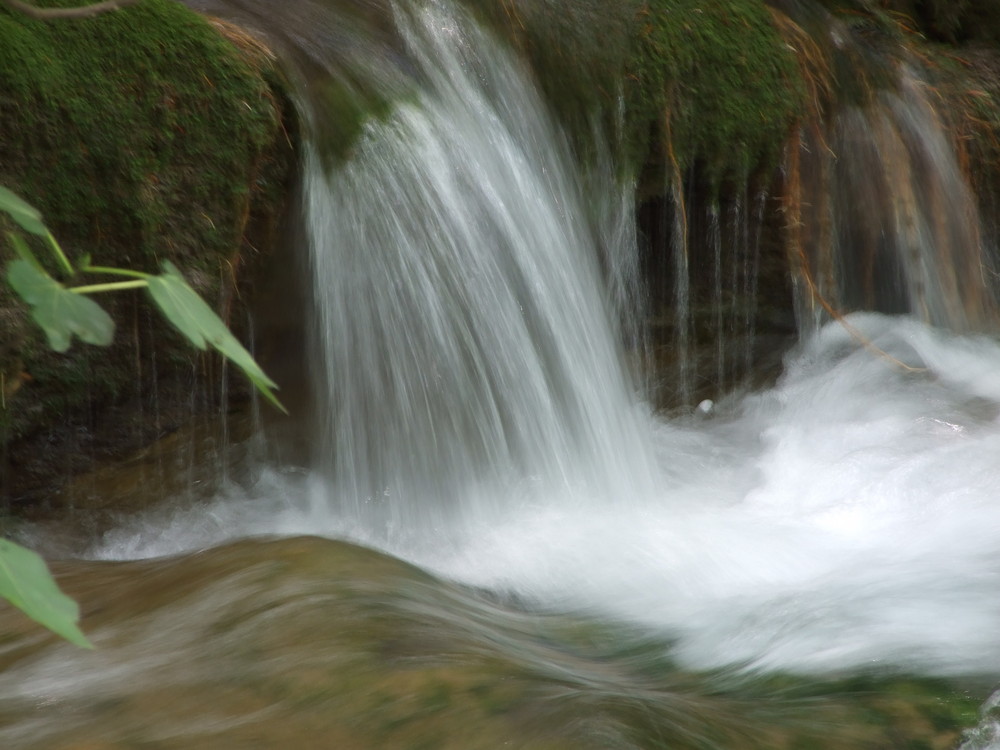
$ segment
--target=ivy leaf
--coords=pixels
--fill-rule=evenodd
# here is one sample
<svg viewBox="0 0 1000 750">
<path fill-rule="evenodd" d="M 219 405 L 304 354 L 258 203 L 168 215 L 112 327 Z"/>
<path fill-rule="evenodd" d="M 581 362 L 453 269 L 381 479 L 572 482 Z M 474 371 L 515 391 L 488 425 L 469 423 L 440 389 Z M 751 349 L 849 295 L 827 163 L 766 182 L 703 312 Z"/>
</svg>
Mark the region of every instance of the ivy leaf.
<svg viewBox="0 0 1000 750">
<path fill-rule="evenodd" d="M 40 212 L 8 189 L 0 186 L 0 210 L 5 211 L 24 230 L 44 237 L 48 236 L 48 230 L 42 221 Z"/>
<path fill-rule="evenodd" d="M 163 273 L 148 278 L 148 292 L 165 317 L 198 348 L 204 350 L 209 344 L 240 368 L 263 395 L 278 408 L 287 413 L 272 391 L 278 387 L 263 371 L 250 354 L 231 333 L 225 324 L 187 283 L 178 270 L 169 260 L 162 263 Z"/>
<path fill-rule="evenodd" d="M 31 308 L 31 315 L 46 333 L 50 348 L 58 352 L 64 352 L 69 348 L 73 334 L 86 343 L 106 346 L 111 343 L 114 333 L 114 323 L 105 311 L 91 299 L 67 289 L 38 267 L 23 259 L 17 259 L 8 266 L 7 278 L 12 288 Z"/>
<path fill-rule="evenodd" d="M 0 539 L 0 595 L 35 621 L 78 646 L 89 648 L 94 648 L 76 624 L 79 618 L 79 608 L 75 601 L 61 591 L 52 577 L 44 561 L 37 553 L 6 540 Z"/>
</svg>

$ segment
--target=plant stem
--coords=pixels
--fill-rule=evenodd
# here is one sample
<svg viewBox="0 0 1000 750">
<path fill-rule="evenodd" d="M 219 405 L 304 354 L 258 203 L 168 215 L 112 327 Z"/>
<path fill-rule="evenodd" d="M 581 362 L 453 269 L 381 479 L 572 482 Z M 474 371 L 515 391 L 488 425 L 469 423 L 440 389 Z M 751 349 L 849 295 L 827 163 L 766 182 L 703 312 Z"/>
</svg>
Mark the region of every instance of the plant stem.
<svg viewBox="0 0 1000 750">
<path fill-rule="evenodd" d="M 147 280 L 153 276 L 151 274 L 125 269 L 89 265 L 80 270 L 87 273 L 99 273 L 113 275 L 124 276 L 138 279 Z"/>
<path fill-rule="evenodd" d="M 147 287 L 149 283 L 145 280 L 114 282 L 82 286 L 69 288 L 68 291 L 80 294 L 88 294 L 131 289 Z"/>
<path fill-rule="evenodd" d="M 63 251 L 61 247 L 52 234 L 47 231 L 46 238 L 56 257 L 66 274 L 73 277 L 75 270 Z"/>
</svg>

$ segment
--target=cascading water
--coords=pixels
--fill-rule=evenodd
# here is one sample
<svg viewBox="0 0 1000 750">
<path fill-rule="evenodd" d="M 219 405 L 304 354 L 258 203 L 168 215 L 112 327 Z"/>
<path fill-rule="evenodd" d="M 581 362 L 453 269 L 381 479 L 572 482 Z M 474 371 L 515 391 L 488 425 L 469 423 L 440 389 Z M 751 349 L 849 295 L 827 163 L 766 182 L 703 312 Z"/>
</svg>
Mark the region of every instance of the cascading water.
<svg viewBox="0 0 1000 750">
<path fill-rule="evenodd" d="M 614 236 L 623 258 L 634 251 L 635 236 L 622 231 L 617 188 L 596 195 L 548 117 L 524 68 L 462 13 L 436 2 L 397 18 L 418 91 L 367 127 L 347 162 L 332 168 L 313 153 L 306 174 L 323 418 L 311 480 L 269 472 L 248 497 L 224 497 L 210 510 L 214 525 L 206 529 L 203 511 L 159 521 L 154 537 L 126 529 L 109 536 L 100 556 L 161 554 L 246 533 L 320 532 L 362 540 L 457 580 L 509 591 L 547 608 L 590 609 L 677 638 L 676 652 L 697 668 L 738 664 L 797 671 L 837 671 L 876 662 L 943 673 L 1000 671 L 999 616 L 991 596 L 1000 567 L 992 541 L 1000 519 L 991 500 L 998 484 L 988 468 L 997 440 L 1000 352 L 992 341 L 956 338 L 909 319 L 852 317 L 853 336 L 836 323 L 820 330 L 786 361 L 786 373 L 774 389 L 722 403 L 713 417 L 653 421 L 635 399 L 622 363 L 616 319 L 600 273 L 601 246 Z M 718 247 L 710 275 L 716 287 L 755 285 L 758 259 L 739 211 L 724 223 L 717 208 L 710 216 L 734 239 L 748 278 L 725 281 Z M 682 209 L 673 225 L 678 295 L 687 295 L 687 226 Z M 954 175 L 935 130 L 927 147 L 948 180 Z"/>
<path fill-rule="evenodd" d="M 617 197 L 610 173 L 604 177 L 605 195 L 585 195 L 565 142 L 550 122 L 526 72 L 465 16 L 433 3 L 413 16 L 401 14 L 402 32 L 422 89 L 383 120 L 369 123 L 348 164 L 328 172 L 315 154 L 307 162 L 308 219 L 316 300 L 323 422 L 318 463 L 329 477 L 328 500 L 377 534 L 414 535 L 484 513 L 486 521 L 500 518 L 515 500 L 564 493 L 624 499 L 650 491 L 653 476 L 647 425 L 633 404 L 597 263 L 603 240 L 619 243 L 608 254 L 635 258 L 635 235 L 591 226 L 584 201 L 609 202 L 612 221 Z"/>
</svg>

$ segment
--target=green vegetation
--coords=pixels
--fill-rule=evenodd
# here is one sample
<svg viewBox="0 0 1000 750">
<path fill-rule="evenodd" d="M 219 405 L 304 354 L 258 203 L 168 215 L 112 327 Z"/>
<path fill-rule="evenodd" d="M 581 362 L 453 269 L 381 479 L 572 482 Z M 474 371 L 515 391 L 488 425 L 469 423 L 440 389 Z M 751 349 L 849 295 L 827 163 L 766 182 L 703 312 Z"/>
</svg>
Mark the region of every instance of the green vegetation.
<svg viewBox="0 0 1000 750">
<path fill-rule="evenodd" d="M 0 181 L 38 205 L 58 236 L 74 238 L 80 252 L 114 253 L 107 261 L 145 265 L 166 255 L 216 274 L 216 256 L 230 253 L 240 240 L 251 190 L 258 178 L 266 177 L 263 162 L 281 124 L 271 89 L 225 39 L 203 19 L 171 0 L 146 0 L 136 6 L 94 18 L 58 23 L 35 21 L 0 7 Z"/>
<path fill-rule="evenodd" d="M 43 559 L 35 553 L 8 540 L 0 539 L 0 596 L 21 610 L 32 619 L 78 646 L 90 649 L 91 645 L 76 624 L 79 618 L 79 608 L 76 602 L 59 590 Z"/>
<path fill-rule="evenodd" d="M 97 274 L 128 279 L 121 281 L 66 287 L 50 275 L 23 239 L 17 234 L 9 233 L 8 238 L 20 257 L 7 267 L 7 280 L 22 300 L 30 306 L 33 319 L 45 332 L 51 349 L 65 353 L 75 335 L 86 343 L 108 346 L 114 338 L 114 323 L 104 310 L 86 295 L 143 288 L 164 317 L 197 348 L 204 350 L 209 344 L 239 367 L 260 392 L 278 408 L 284 410 L 272 392 L 278 387 L 266 375 L 218 317 L 189 286 L 174 264 L 167 260 L 163 262 L 163 273 L 156 275 L 134 270 L 92 265 L 89 256 L 85 256 L 74 266 L 41 219 L 39 212 L 5 188 L 0 187 L 0 211 L 5 211 L 25 232 L 43 238 L 62 276 L 70 280 L 80 274 Z"/>
</svg>

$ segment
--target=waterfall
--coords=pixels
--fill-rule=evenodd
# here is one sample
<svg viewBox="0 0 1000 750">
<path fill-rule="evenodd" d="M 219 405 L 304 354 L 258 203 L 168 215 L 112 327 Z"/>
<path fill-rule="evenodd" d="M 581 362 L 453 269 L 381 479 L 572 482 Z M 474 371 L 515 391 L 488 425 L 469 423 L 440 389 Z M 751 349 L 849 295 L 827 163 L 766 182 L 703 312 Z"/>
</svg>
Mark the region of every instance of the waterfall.
<svg viewBox="0 0 1000 750">
<path fill-rule="evenodd" d="M 864 106 L 848 106 L 823 128 L 823 138 L 805 137 L 800 151 L 802 183 L 791 187 L 803 197 L 801 251 L 809 283 L 828 304 L 840 311 L 863 310 L 911 314 L 927 323 L 959 331 L 980 330 L 995 322 L 996 304 L 988 269 L 992 266 L 983 236 L 976 197 L 961 166 L 946 126 L 933 101 L 931 85 L 912 67 L 902 63 L 896 73 L 896 88 L 879 92 Z M 829 318 L 816 295 L 802 290 L 798 313 L 800 326 L 808 333 Z"/>
<path fill-rule="evenodd" d="M 378 537 L 397 535 L 501 512 L 508 499 L 567 492 L 581 497 L 640 494 L 650 487 L 653 474 L 646 423 L 635 406 L 598 260 L 601 246 L 614 240 L 613 255 L 635 254 L 635 234 L 593 225 L 589 216 L 620 216 L 620 210 L 589 211 L 587 202 L 618 201 L 609 169 L 599 195 L 586 192 L 566 141 L 548 117 L 526 70 L 464 14 L 441 3 L 395 14 L 419 90 L 383 118 L 370 120 L 348 161 L 330 169 L 314 151 L 306 163 L 307 220 L 316 306 L 316 338 L 321 420 L 317 463 L 329 478 L 328 500 Z"/>
<path fill-rule="evenodd" d="M 551 118 L 526 65 L 461 12 L 440 1 L 395 12 L 390 62 L 379 46 L 379 81 L 391 86 L 391 105 L 374 113 L 339 159 L 322 150 L 324 118 L 314 117 L 304 174 L 318 398 L 310 466 L 269 466 L 258 483 L 150 528 L 122 529 L 105 539 L 96 556 L 129 557 L 176 553 L 237 536 L 309 533 L 362 542 L 476 590 L 513 594 L 520 607 L 585 613 L 652 632 L 684 667 L 840 674 L 873 666 L 945 675 L 997 674 L 1000 666 L 997 452 L 1000 448 L 1000 347 L 991 339 L 946 330 L 976 327 L 989 318 L 993 303 L 981 275 L 985 251 L 967 184 L 926 89 L 904 65 L 899 86 L 833 114 L 824 143 L 791 143 L 780 197 L 762 184 L 734 185 L 735 204 L 678 173 L 666 177 L 635 223 L 627 217 L 632 185 L 616 180 L 613 154 L 581 159 Z M 648 416 L 624 365 L 624 349 L 636 343 L 636 235 L 643 222 L 659 230 L 645 238 L 658 263 L 661 335 L 677 348 L 666 370 L 690 407 L 713 378 L 735 385 L 752 358 L 705 335 L 713 326 L 785 357 L 782 375 L 754 392 L 731 395 L 713 410 Z M 834 307 L 878 309 L 825 323 L 805 276 L 799 275 L 801 343 L 786 354 L 782 325 L 761 323 L 776 312 L 792 317 L 786 241 L 793 228 L 810 280 Z"/>
</svg>

